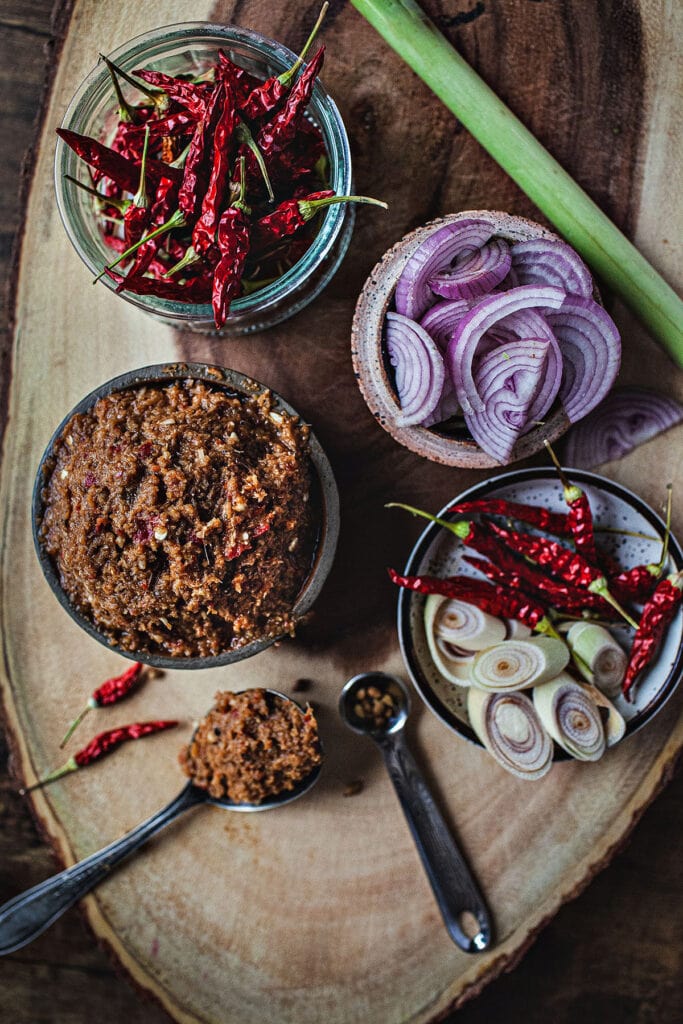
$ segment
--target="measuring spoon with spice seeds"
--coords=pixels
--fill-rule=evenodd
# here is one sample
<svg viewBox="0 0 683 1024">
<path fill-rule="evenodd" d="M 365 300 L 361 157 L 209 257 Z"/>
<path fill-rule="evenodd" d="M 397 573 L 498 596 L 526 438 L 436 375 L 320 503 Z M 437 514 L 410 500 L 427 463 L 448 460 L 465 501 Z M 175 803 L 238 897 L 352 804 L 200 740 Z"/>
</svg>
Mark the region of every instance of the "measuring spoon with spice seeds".
<svg viewBox="0 0 683 1024">
<path fill-rule="evenodd" d="M 492 933 L 489 914 L 478 887 L 439 810 L 407 746 L 403 732 L 410 710 L 410 698 L 404 683 L 397 677 L 379 672 L 359 674 L 347 682 L 340 695 L 339 712 L 346 725 L 355 732 L 367 736 L 378 744 L 407 821 L 450 937 L 464 951 L 472 953 L 486 950 L 491 943 Z"/>
<path fill-rule="evenodd" d="M 119 839 L 83 860 L 8 901 L 0 909 L 0 956 L 11 953 L 32 941 L 68 909 L 101 882 L 107 878 L 116 865 L 135 852 L 154 835 L 190 808 L 206 803 L 232 811 L 251 812 L 264 811 L 284 806 L 308 792 L 318 779 L 322 767 L 319 763 L 294 789 L 282 791 L 258 803 L 238 803 L 226 798 L 213 798 L 208 792 L 189 781 L 175 799 L 164 808 Z M 302 710 L 296 701 L 275 690 L 266 689 L 265 693 L 295 705 Z"/>
</svg>

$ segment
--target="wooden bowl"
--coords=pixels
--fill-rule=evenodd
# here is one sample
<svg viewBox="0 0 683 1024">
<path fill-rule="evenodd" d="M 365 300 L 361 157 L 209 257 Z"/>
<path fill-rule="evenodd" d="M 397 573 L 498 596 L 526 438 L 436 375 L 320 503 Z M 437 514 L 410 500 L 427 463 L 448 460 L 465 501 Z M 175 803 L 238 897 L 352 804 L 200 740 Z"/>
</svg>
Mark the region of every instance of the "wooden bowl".
<svg viewBox="0 0 683 1024">
<path fill-rule="evenodd" d="M 438 427 L 404 426 L 397 423 L 400 406 L 388 372 L 388 362 L 383 341 L 385 316 L 391 304 L 397 282 L 410 256 L 427 237 L 444 225 L 471 218 L 489 220 L 496 235 L 513 242 L 539 238 L 558 240 L 558 236 L 538 223 L 502 212 L 477 210 L 450 214 L 430 222 L 406 235 L 387 252 L 373 269 L 362 290 L 356 308 L 352 328 L 352 360 L 357 381 L 368 407 L 382 427 L 398 442 L 418 454 L 438 463 L 472 469 L 495 468 L 501 465 L 479 447 L 465 427 L 447 432 Z M 543 449 L 544 438 L 554 443 L 569 428 L 570 423 L 560 403 L 556 400 L 543 423 L 520 437 L 514 448 L 510 463 L 526 458 Z"/>
</svg>

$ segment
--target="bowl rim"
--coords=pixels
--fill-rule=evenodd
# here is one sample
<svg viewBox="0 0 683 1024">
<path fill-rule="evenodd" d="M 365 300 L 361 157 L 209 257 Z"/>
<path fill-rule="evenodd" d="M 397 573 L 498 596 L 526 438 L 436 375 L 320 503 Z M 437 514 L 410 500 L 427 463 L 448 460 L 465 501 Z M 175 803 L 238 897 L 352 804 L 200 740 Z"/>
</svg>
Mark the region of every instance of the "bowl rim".
<svg viewBox="0 0 683 1024">
<path fill-rule="evenodd" d="M 415 595 L 402 587 L 399 592 L 397 606 L 397 628 L 400 648 L 404 663 L 415 689 L 426 706 L 452 731 L 483 749 L 483 745 L 470 726 L 443 705 L 424 676 L 416 656 L 410 621 L 411 603 Z M 565 471 L 572 482 L 588 485 L 608 493 L 629 504 L 648 521 L 660 536 L 664 533 L 665 523 L 650 505 L 628 488 L 604 476 L 585 470 L 568 467 Z M 531 467 L 498 474 L 474 485 L 450 500 L 438 514 L 440 518 L 458 518 L 447 511 L 453 504 L 484 497 L 491 491 L 509 484 L 544 479 L 557 483 L 556 471 L 551 467 Z M 671 669 L 653 699 L 635 716 L 626 723 L 624 740 L 648 723 L 664 706 L 676 690 L 683 676 L 683 644 L 681 644 Z M 407 576 L 414 574 L 441 527 L 430 522 L 420 535 L 410 552 L 404 571 Z M 683 549 L 672 532 L 670 536 L 669 555 L 678 570 L 683 568 Z M 555 744 L 554 761 L 574 760 Z"/>
<path fill-rule="evenodd" d="M 306 253 L 277 280 L 248 295 L 241 296 L 232 303 L 231 310 L 236 317 L 262 313 L 266 317 L 283 300 L 295 298 L 301 285 L 327 260 L 345 231 L 355 220 L 355 211 L 350 204 L 335 204 L 327 208 L 315 238 Z M 268 60 L 284 71 L 297 59 L 297 55 L 282 43 L 252 30 L 229 24 L 187 21 L 164 25 L 129 39 L 108 54 L 114 62 L 124 65 L 129 56 L 165 38 L 169 44 L 202 36 L 214 38 L 217 45 L 233 42 L 254 47 L 268 47 Z M 326 133 L 326 145 L 336 148 L 342 186 L 352 192 L 353 171 L 349 137 L 338 107 L 318 76 L 315 82 L 309 106 L 315 102 L 324 110 L 334 130 Z M 156 297 L 122 292 L 124 300 L 144 311 L 181 325 L 195 321 L 213 321 L 211 303 L 181 303 Z M 91 273 L 98 274 L 102 266 L 94 263 L 71 223 L 62 172 L 71 150 L 59 136 L 55 144 L 53 174 L 57 206 L 64 230 L 74 250 Z M 60 127 L 78 131 L 74 119 L 91 90 L 109 79 L 104 63 L 99 61 L 88 72 L 72 96 L 64 113 Z M 106 275 L 101 279 L 105 287 L 116 293 L 116 283 Z M 325 274 L 319 291 L 328 283 L 330 275 Z M 294 302 L 292 316 L 303 304 Z M 229 321 L 222 330 L 230 331 Z M 255 324 L 247 330 L 260 329 Z"/>
<path fill-rule="evenodd" d="M 199 669 L 225 666 L 252 656 L 264 650 L 283 638 L 286 634 L 251 642 L 243 647 L 216 655 L 183 657 L 127 650 L 114 643 L 74 606 L 63 590 L 57 571 L 38 534 L 44 508 L 42 493 L 46 480 L 45 470 L 47 461 L 52 457 L 55 445 L 73 416 L 88 411 L 98 399 L 119 391 L 132 390 L 141 386 L 188 379 L 199 380 L 214 387 L 249 397 L 270 393 L 275 408 L 305 423 L 297 411 L 272 388 L 238 371 L 213 364 L 171 361 L 167 363 L 153 364 L 120 374 L 93 389 L 65 415 L 53 433 L 40 458 L 33 486 L 31 505 L 31 519 L 34 548 L 44 576 L 54 595 L 73 620 L 91 637 L 110 650 L 132 660 L 141 660 L 145 665 L 167 669 Z M 339 494 L 331 465 L 327 456 L 314 433 L 309 431 L 308 454 L 319 492 L 321 510 L 318 537 L 309 573 L 302 586 L 293 608 L 294 615 L 300 618 L 312 607 L 326 580 L 334 560 L 339 533 Z"/>
<path fill-rule="evenodd" d="M 352 360 L 357 382 L 369 410 L 382 427 L 400 444 L 419 455 L 437 463 L 464 468 L 503 470 L 507 468 L 486 454 L 473 439 L 452 438 L 420 425 L 402 426 L 395 423 L 399 407 L 384 366 L 383 349 L 383 326 L 385 316 L 394 294 L 398 278 L 408 260 L 419 244 L 441 227 L 471 218 L 490 220 L 496 235 L 515 239 L 538 238 L 563 241 L 561 236 L 536 220 L 499 210 L 479 209 L 448 213 L 431 220 L 407 233 L 387 250 L 371 271 L 361 291 L 355 308 L 352 327 Z M 557 405 L 557 398 L 543 423 L 518 438 L 509 465 L 542 451 L 545 437 L 552 442 L 559 439 L 571 425 L 563 409 Z M 598 289 L 594 285 L 594 298 L 601 303 Z"/>
</svg>

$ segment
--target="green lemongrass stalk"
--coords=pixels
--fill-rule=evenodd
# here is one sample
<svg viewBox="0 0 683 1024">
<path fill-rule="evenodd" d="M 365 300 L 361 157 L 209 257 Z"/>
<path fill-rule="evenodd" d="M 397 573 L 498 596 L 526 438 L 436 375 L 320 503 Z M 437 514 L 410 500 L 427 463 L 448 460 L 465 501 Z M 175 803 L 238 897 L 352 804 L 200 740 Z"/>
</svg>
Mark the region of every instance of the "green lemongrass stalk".
<svg viewBox="0 0 683 1024">
<path fill-rule="evenodd" d="M 394 49 L 424 81 L 543 212 L 600 276 L 624 301 L 677 363 L 683 367 L 683 302 L 648 262 L 457 52 L 413 0 L 352 0 L 353 4 Z"/>
</svg>

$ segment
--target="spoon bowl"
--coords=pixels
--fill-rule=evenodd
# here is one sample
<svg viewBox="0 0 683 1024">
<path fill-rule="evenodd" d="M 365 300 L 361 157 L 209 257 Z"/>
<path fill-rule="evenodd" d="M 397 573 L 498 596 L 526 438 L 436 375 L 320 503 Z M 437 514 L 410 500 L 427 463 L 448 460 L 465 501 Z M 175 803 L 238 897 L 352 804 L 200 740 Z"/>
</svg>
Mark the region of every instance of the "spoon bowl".
<svg viewBox="0 0 683 1024">
<path fill-rule="evenodd" d="M 411 709 L 410 695 L 406 686 L 399 678 L 382 673 L 364 673 L 350 679 L 343 688 L 339 700 L 339 713 L 346 725 L 355 732 L 376 739 L 389 733 L 394 734 L 404 727 Z M 372 718 L 364 716 L 358 712 L 359 694 L 372 687 L 380 691 L 382 695 L 389 694 L 393 701 L 393 708 L 386 722 L 376 726 Z"/>
<path fill-rule="evenodd" d="M 311 789 L 320 775 L 321 764 L 317 764 L 293 789 L 280 791 L 258 803 L 239 802 L 214 797 L 206 790 L 189 781 L 175 798 L 165 807 L 125 835 L 87 858 L 15 897 L 0 907 L 0 956 L 21 948 L 39 935 L 63 913 L 109 875 L 114 867 L 140 848 L 154 835 L 190 808 L 207 803 L 232 811 L 251 812 L 275 809 L 301 797 Z M 302 710 L 297 702 L 276 690 L 265 689 L 265 692 Z"/>
</svg>

